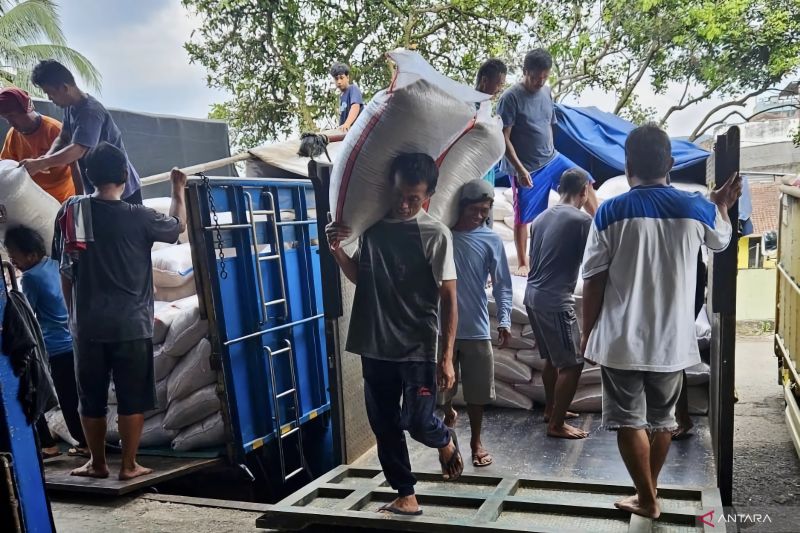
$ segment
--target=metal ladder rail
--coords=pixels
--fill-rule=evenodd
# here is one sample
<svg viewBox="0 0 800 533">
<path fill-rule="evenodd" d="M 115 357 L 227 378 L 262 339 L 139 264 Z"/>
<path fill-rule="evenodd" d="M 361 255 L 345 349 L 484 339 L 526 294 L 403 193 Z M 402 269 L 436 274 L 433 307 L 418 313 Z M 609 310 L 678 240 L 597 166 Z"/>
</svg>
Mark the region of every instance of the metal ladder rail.
<svg viewBox="0 0 800 533">
<path fill-rule="evenodd" d="M 251 223 L 249 225 L 253 243 L 256 271 L 257 283 L 260 299 L 261 325 L 268 321 L 268 310 L 270 306 L 283 305 L 284 312 L 283 318 L 288 317 L 288 306 L 283 268 L 283 257 L 278 242 L 275 207 L 275 203 L 271 193 L 266 192 L 271 201 L 270 210 L 254 210 L 252 197 L 249 192 L 243 191 Z M 281 298 L 268 300 L 265 290 L 261 265 L 262 261 L 277 261 L 280 281 Z M 262 216 L 266 215 L 268 220 L 264 222 L 272 222 L 273 235 L 275 240 L 272 244 L 272 254 L 267 256 L 260 255 L 258 248 L 258 240 L 255 216 Z"/>
<path fill-rule="evenodd" d="M 291 343 L 288 339 L 284 339 L 286 346 L 273 352 L 269 346 L 263 346 L 268 356 L 272 388 L 271 386 L 274 409 L 274 415 L 278 436 L 277 441 L 282 480 L 284 483 L 301 472 L 309 470 L 305 458 L 302 437 L 299 401 L 297 388 L 293 349 Z M 278 393 L 274 357 L 288 353 L 291 381 L 291 388 Z M 286 469 L 286 460 L 284 448 L 284 439 L 296 434 L 301 466 L 287 474 Z M 294 409 L 294 420 L 288 420 L 290 429 L 284 433 L 283 429 L 284 423 L 281 418 L 280 400 L 290 395 L 293 397 Z"/>
</svg>

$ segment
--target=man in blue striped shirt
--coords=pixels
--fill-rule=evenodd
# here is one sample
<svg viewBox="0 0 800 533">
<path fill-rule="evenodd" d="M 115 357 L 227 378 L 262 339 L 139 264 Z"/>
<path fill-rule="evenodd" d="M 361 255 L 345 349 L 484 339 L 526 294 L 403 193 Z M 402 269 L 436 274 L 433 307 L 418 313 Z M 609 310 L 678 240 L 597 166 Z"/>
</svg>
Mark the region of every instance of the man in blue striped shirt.
<svg viewBox="0 0 800 533">
<path fill-rule="evenodd" d="M 484 406 L 488 404 L 495 398 L 494 383 L 494 366 L 486 290 L 486 282 L 491 276 L 494 296 L 497 303 L 498 334 L 502 347 L 510 337 L 511 313 L 513 292 L 510 272 L 502 241 L 486 224 L 493 205 L 494 187 L 484 178 L 465 183 L 460 192 L 459 206 L 460 218 L 452 229 L 455 265 L 458 278 L 457 289 L 457 303 L 459 314 L 453 360 L 456 374 L 461 376 L 464 397 L 470 421 L 472 461 L 475 467 L 489 466 L 494 459 L 484 448 L 481 441 L 481 431 Z M 445 424 L 451 427 L 455 426 L 456 413 L 452 406 L 452 399 L 457 389 L 457 385 L 445 394 Z"/>
<path fill-rule="evenodd" d="M 732 229 L 727 210 L 738 201 L 742 184 L 737 172 L 719 189 L 711 193 L 709 202 L 699 193 L 689 193 L 670 187 L 667 175 L 673 164 L 670 139 L 657 125 L 650 123 L 630 132 L 625 144 L 626 172 L 632 190 L 603 203 L 597 212 L 589 234 L 583 265 L 584 288 L 582 350 L 587 361 L 600 364 L 603 393 L 602 423 L 606 429 L 618 431 L 617 439 L 620 453 L 638 493 L 615 503 L 618 508 L 656 520 L 661 512 L 656 497 L 657 481 L 671 442 L 671 432 L 676 429 L 675 409 L 682 387 L 682 370 L 701 362 L 694 327 L 694 304 L 697 272 L 696 261 L 701 244 L 713 252 L 725 251 L 731 241 Z"/>
</svg>

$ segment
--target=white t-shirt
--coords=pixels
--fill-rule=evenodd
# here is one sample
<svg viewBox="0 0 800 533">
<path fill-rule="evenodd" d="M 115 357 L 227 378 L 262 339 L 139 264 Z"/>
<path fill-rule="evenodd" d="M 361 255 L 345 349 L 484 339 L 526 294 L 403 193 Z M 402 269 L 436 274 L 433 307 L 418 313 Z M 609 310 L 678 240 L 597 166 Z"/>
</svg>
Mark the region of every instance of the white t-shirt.
<svg viewBox="0 0 800 533">
<path fill-rule="evenodd" d="M 697 193 L 687 193 L 666 185 L 636 186 L 628 192 L 601 204 L 589 234 L 582 270 L 585 280 L 607 270 L 608 278 L 600 314 L 588 341 L 586 357 L 604 366 L 619 369 L 664 372 L 682 370 L 700 362 L 694 327 L 694 303 L 696 283 L 698 250 L 703 243 L 712 251 L 723 251 L 731 239 L 731 225 L 723 220 L 716 206 Z"/>
</svg>

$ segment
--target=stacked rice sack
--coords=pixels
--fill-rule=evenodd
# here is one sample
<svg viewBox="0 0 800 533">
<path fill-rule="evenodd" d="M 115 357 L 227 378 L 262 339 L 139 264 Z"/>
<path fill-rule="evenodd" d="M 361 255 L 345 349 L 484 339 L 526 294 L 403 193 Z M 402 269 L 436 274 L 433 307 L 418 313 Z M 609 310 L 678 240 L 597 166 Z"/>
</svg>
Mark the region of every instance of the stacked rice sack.
<svg viewBox="0 0 800 533">
<path fill-rule="evenodd" d="M 532 409 L 535 404 L 541 405 L 545 404 L 545 392 L 541 374 L 545 364 L 538 351 L 524 305 L 524 296 L 528 279 L 512 275 L 513 293 L 511 340 L 506 348 L 498 348 L 496 306 L 490 287 L 487 292 L 494 348 L 494 365 L 496 398 L 494 405 L 502 407 Z M 510 188 L 496 188 L 493 212 L 493 229 L 505 243 L 506 254 L 512 269 L 517 264 L 516 251 L 513 240 L 513 194 Z M 585 365 L 570 410 L 577 412 L 600 413 L 602 406 L 602 392 L 599 366 Z M 689 389 L 690 414 L 708 414 L 708 387 L 710 368 L 705 362 L 686 370 Z M 698 316 L 696 324 L 696 333 L 701 349 L 710 341 L 711 327 L 704 307 Z M 598 194 L 603 200 L 628 191 L 627 182 L 615 177 L 609 186 L 615 191 L 608 195 Z M 582 280 L 579 278 L 574 295 L 579 324 L 581 324 L 582 300 Z M 459 392 L 454 400 L 455 404 L 463 405 L 463 398 L 459 384 Z M 558 195 L 551 191 L 549 206 L 558 202 Z M 697 190 L 696 186 L 683 184 L 680 188 L 692 191 Z"/>
<path fill-rule="evenodd" d="M 187 451 L 221 445 L 225 440 L 224 425 L 221 412 L 222 405 L 217 390 L 218 375 L 211 363 L 211 346 L 208 336 L 208 322 L 201 317 L 193 270 L 190 245 L 186 242 L 182 244 L 154 246 L 152 253 L 153 275 L 155 293 L 153 342 L 154 352 L 154 374 L 157 403 L 154 410 L 145 413 L 145 422 L 140 445 L 144 447 L 170 447 L 176 451 Z M 107 441 L 117 443 L 119 439 L 115 391 L 112 384 L 109 394 L 108 428 Z M 157 198 L 145 200 L 145 204 L 161 212 L 167 212 L 169 205 L 168 199 Z"/>
</svg>

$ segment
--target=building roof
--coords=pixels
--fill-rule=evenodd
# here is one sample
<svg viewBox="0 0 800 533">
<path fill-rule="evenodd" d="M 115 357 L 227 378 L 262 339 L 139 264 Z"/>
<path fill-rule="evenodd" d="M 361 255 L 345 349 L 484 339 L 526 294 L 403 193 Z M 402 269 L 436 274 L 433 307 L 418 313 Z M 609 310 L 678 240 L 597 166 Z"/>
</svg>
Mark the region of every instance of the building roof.
<svg viewBox="0 0 800 533">
<path fill-rule="evenodd" d="M 778 182 L 765 182 L 751 181 L 750 188 L 752 203 L 752 213 L 751 220 L 753 224 L 753 235 L 762 235 L 766 232 L 772 230 L 777 230 L 778 226 L 778 215 L 780 191 Z"/>
</svg>

